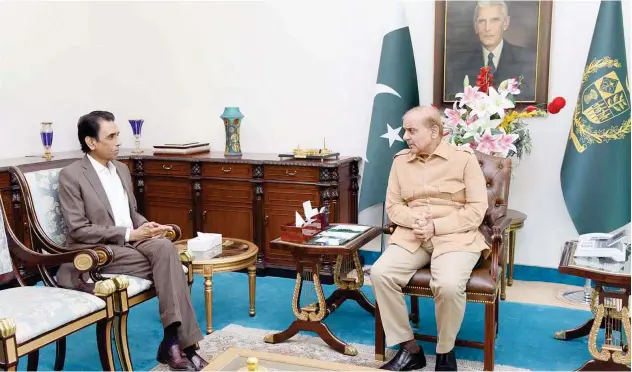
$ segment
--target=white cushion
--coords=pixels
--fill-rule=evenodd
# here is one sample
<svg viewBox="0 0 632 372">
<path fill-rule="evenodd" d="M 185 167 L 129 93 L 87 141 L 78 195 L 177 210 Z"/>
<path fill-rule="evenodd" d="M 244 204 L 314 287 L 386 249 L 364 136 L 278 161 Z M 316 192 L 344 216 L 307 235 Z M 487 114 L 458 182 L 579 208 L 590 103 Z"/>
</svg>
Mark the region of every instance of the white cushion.
<svg viewBox="0 0 632 372">
<path fill-rule="evenodd" d="M 151 288 L 153 286 L 153 282 L 149 280 L 136 277 L 128 275 L 120 274 L 103 274 L 102 277 L 110 278 L 121 275 L 128 277 L 129 285 L 127 289 L 127 293 L 128 297 L 132 297 Z M 187 274 L 188 272 L 188 266 L 182 265 L 184 273 Z"/>
<path fill-rule="evenodd" d="M 102 276 L 107 278 L 111 278 L 117 276 L 124 276 L 128 278 L 129 284 L 127 289 L 127 293 L 128 297 L 132 297 L 151 288 L 153 284 L 153 282 L 149 280 L 137 277 L 127 275 L 117 274 L 103 274 Z"/>
<path fill-rule="evenodd" d="M 105 302 L 98 297 L 91 294 L 75 290 L 40 286 L 24 287 L 12 288 L 0 291 L 0 318 L 11 318 L 16 324 L 16 335 L 17 343 L 20 344 L 77 319 L 105 308 Z"/>
</svg>

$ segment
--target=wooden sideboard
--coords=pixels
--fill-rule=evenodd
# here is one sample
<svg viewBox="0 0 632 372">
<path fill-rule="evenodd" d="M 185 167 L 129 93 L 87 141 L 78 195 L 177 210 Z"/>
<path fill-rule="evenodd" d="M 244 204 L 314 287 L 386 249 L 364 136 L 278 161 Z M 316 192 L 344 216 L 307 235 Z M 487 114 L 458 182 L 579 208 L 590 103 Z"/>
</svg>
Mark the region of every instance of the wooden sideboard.
<svg viewBox="0 0 632 372">
<path fill-rule="evenodd" d="M 145 150 L 143 154 L 135 155 L 128 149 L 122 149 L 118 158 L 131 170 L 139 211 L 148 219 L 163 223 L 174 223 L 181 227 L 184 238 L 192 238 L 199 232 L 212 232 L 231 237 L 253 241 L 260 248 L 257 264 L 259 270 L 278 269 L 290 273 L 294 272 L 294 262 L 288 252 L 271 245 L 270 241 L 280 236 L 280 225 L 295 220 L 295 210 L 302 214 L 304 201 L 310 200 L 313 206 L 330 206 L 330 222 L 357 223 L 358 211 L 359 157 L 341 157 L 335 160 L 315 160 L 281 159 L 275 154 L 245 154 L 239 157 L 225 157 L 220 151 L 193 155 L 154 155 L 152 150 Z M 25 212 L 20 191 L 7 170 L 11 165 L 30 164 L 47 161 L 39 156 L 0 160 L 0 192 L 11 223 L 17 235 L 25 244 L 29 245 Z M 76 152 L 55 153 L 53 160 L 62 159 L 81 158 L 84 153 Z M 325 274 L 331 274 L 331 265 L 325 265 Z"/>
</svg>

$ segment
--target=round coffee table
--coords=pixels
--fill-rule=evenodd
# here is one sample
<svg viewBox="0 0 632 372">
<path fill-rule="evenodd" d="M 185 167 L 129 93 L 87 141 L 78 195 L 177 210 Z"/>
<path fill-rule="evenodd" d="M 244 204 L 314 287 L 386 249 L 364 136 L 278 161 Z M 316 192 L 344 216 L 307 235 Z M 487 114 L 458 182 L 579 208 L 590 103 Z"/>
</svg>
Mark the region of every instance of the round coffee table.
<svg viewBox="0 0 632 372">
<path fill-rule="evenodd" d="M 254 317 L 255 313 L 256 266 L 255 265 L 258 251 L 258 247 L 253 243 L 245 240 L 229 238 L 222 238 L 222 253 L 211 258 L 206 258 L 202 256 L 195 257 L 192 264 L 194 274 L 201 274 L 205 279 L 204 285 L 207 327 L 207 334 L 213 333 L 212 322 L 212 278 L 214 274 L 224 272 L 231 272 L 241 270 L 247 268 L 249 279 L 249 294 L 250 304 L 249 315 Z M 186 249 L 187 240 L 183 240 L 173 243 L 177 246 L 182 246 L 181 249 Z"/>
</svg>

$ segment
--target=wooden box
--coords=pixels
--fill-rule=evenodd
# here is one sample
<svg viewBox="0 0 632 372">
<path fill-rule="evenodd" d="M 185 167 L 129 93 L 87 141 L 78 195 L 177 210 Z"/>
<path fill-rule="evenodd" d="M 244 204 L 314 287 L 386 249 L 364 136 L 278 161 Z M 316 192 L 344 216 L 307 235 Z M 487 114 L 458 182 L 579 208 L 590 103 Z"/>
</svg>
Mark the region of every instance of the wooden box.
<svg viewBox="0 0 632 372">
<path fill-rule="evenodd" d="M 297 243 L 305 243 L 310 240 L 313 236 L 329 227 L 329 212 L 324 212 L 314 215 L 314 219 L 309 223 L 307 223 L 301 227 L 296 227 L 294 223 L 287 223 L 281 226 L 281 239 L 285 241 Z"/>
</svg>

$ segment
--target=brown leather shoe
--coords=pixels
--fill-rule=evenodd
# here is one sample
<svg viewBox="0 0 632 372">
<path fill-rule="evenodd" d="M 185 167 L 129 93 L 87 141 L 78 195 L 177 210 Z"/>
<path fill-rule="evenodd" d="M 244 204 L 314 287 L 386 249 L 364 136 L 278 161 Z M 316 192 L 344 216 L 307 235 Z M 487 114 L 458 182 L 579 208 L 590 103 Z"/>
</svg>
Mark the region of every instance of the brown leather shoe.
<svg viewBox="0 0 632 372">
<path fill-rule="evenodd" d="M 160 345 L 158 349 L 157 358 L 158 362 L 163 364 L 167 364 L 172 371 L 195 371 L 196 369 L 192 362 L 188 359 L 187 359 L 178 342 L 174 341 L 167 343 L 163 341 Z"/>
<path fill-rule="evenodd" d="M 196 371 L 200 371 L 208 365 L 208 364 L 209 363 L 196 353 L 194 352 L 192 356 L 188 358 L 194 366 Z"/>
</svg>

